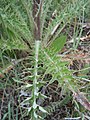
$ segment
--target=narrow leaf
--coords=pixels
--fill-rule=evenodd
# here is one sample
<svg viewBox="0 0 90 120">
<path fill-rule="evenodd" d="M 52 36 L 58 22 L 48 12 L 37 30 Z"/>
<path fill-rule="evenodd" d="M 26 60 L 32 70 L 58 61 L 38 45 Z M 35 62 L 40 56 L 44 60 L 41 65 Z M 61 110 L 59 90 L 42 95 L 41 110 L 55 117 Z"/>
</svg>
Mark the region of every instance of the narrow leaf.
<svg viewBox="0 0 90 120">
<path fill-rule="evenodd" d="M 47 111 L 42 108 L 44 107 L 39 106 L 39 110 L 45 113 L 47 113 Z"/>
</svg>

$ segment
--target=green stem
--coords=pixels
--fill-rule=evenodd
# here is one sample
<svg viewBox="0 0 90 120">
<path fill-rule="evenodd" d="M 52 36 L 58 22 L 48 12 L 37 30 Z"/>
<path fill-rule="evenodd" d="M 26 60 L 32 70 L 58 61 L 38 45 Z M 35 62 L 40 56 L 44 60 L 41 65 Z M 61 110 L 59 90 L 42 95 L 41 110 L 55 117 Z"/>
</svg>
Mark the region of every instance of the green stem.
<svg viewBox="0 0 90 120">
<path fill-rule="evenodd" d="M 33 85 L 33 118 L 35 118 L 34 113 L 35 113 L 37 108 L 36 99 L 38 95 L 38 90 L 37 83 L 38 69 L 38 60 L 39 52 L 40 42 L 41 41 L 37 40 L 35 42 L 35 63 L 34 70 L 35 68 L 34 74 L 35 78 L 34 76 Z"/>
</svg>

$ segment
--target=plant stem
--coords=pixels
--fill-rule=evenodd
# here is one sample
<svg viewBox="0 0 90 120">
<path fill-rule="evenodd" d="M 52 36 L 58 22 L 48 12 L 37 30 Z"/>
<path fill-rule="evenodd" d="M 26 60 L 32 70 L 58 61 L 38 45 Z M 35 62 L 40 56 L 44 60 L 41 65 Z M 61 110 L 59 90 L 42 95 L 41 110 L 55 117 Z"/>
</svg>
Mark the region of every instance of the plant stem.
<svg viewBox="0 0 90 120">
<path fill-rule="evenodd" d="M 37 40 L 35 42 L 35 63 L 34 70 L 35 68 L 34 74 L 33 87 L 33 108 L 32 119 L 35 120 L 37 119 L 37 116 L 35 116 L 37 108 L 36 100 L 38 96 L 38 89 L 37 84 L 38 70 L 38 60 L 39 52 L 40 42 L 41 41 Z"/>
</svg>

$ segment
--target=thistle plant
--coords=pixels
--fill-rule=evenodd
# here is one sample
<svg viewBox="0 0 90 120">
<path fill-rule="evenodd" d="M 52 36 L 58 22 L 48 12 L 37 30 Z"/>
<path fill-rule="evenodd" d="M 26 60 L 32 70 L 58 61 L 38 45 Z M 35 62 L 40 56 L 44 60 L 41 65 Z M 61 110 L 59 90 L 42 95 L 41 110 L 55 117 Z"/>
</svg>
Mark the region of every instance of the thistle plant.
<svg viewBox="0 0 90 120">
<path fill-rule="evenodd" d="M 62 58 L 58 56 L 58 52 L 63 48 L 66 41 L 67 36 L 65 35 L 61 35 L 61 33 L 65 26 L 71 22 L 76 16 L 80 16 L 82 14 L 83 10 L 83 5 L 85 8 L 84 0 L 80 0 L 72 1 L 68 0 L 68 1 L 65 6 L 65 2 L 60 1 L 56 0 L 58 1 L 54 4 L 55 0 L 31 0 L 27 1 L 23 0 L 13 1 L 11 0 L 9 4 L 7 1 L 8 4 L 5 9 L 3 8 L 0 9 L 1 14 L 0 17 L 0 24 L 2 28 L 2 35 L 0 38 L 0 46 L 1 51 L 3 48 L 3 52 L 6 50 L 13 50 L 15 49 L 20 50 L 24 49 L 31 53 L 31 55 L 29 59 L 32 59 L 32 63 L 31 68 L 25 68 L 26 70 L 30 72 L 30 73 L 27 78 L 29 78 L 27 82 L 24 83 L 22 79 L 23 86 L 22 84 L 21 88 L 22 90 L 31 91 L 31 95 L 26 98 L 20 105 L 28 111 L 28 115 L 29 115 L 31 120 L 35 120 L 44 119 L 40 116 L 39 111 L 46 113 L 48 112 L 40 105 L 42 104 L 37 102 L 39 101 L 37 100 L 46 98 L 47 97 L 40 92 L 40 88 L 44 85 L 48 83 L 50 84 L 54 82 L 54 81 L 58 81 L 59 87 L 63 87 L 72 91 L 73 93 L 78 90 L 79 86 L 78 82 L 77 81 L 73 76 L 73 72 L 68 69 L 68 62 L 62 61 Z M 51 74 L 51 79 L 46 81 L 44 79 L 47 74 Z M 56 14 L 54 18 L 52 17 L 54 12 Z M 63 4 L 64 9 L 62 9 L 61 4 Z M 30 80 L 33 82 L 29 83 L 28 81 Z M 26 105 L 26 107 L 24 107 L 21 105 Z M 42 64 L 42 67 L 38 66 Z"/>
</svg>

